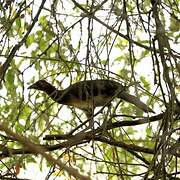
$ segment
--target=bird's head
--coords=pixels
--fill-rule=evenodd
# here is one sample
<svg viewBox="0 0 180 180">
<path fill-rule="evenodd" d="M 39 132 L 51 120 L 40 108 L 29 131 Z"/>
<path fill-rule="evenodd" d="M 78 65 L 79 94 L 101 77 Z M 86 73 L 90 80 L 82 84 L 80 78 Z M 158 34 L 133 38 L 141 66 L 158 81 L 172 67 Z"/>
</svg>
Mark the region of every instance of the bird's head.
<svg viewBox="0 0 180 180">
<path fill-rule="evenodd" d="M 34 89 L 43 91 L 47 89 L 52 86 L 51 84 L 44 80 L 40 80 L 36 82 L 28 87 L 28 89 Z"/>
</svg>

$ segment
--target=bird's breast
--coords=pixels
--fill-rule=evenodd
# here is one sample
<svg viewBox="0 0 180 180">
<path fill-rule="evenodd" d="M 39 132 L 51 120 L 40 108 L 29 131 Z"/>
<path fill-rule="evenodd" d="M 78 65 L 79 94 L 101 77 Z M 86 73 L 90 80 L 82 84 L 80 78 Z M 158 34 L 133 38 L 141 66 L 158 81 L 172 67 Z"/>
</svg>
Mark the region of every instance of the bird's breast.
<svg viewBox="0 0 180 180">
<path fill-rule="evenodd" d="M 109 104 L 112 99 L 112 97 L 105 96 L 101 95 L 97 95 L 99 96 L 89 97 L 89 98 L 85 100 L 86 99 L 80 99 L 74 98 L 70 100 L 65 104 L 72 106 L 73 106 L 80 109 L 86 109 L 86 110 L 95 108 L 96 107 L 105 106 L 109 105 Z"/>
</svg>

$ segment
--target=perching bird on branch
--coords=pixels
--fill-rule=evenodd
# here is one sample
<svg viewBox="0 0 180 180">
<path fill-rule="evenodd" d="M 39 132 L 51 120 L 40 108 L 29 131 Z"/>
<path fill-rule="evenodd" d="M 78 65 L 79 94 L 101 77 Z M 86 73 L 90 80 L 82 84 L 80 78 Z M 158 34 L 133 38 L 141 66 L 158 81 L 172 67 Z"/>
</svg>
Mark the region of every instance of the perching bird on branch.
<svg viewBox="0 0 180 180">
<path fill-rule="evenodd" d="M 115 98 L 119 98 L 137 106 L 137 107 L 145 112 L 155 112 L 135 96 L 131 95 L 126 91 L 124 86 L 117 82 L 112 80 L 108 80 L 100 79 L 98 80 L 93 80 L 81 81 L 71 85 L 67 88 L 62 90 L 59 90 L 55 87 L 46 81 L 44 80 L 39 80 L 27 88 L 30 89 L 34 89 L 42 91 L 49 95 L 53 100 L 60 104 L 66 105 L 73 106 L 82 110 L 86 112 L 92 112 L 94 108 L 102 106 L 108 106 L 113 99 Z"/>
</svg>

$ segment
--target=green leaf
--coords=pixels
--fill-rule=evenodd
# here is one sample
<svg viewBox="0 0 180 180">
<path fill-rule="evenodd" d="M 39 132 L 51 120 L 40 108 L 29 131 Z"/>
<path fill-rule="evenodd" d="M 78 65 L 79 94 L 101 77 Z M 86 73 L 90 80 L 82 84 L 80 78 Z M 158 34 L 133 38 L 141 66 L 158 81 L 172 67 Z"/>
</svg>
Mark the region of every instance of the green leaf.
<svg viewBox="0 0 180 180">
<path fill-rule="evenodd" d="M 14 84 L 14 71 L 11 69 L 9 69 L 7 75 L 6 76 L 6 80 L 10 87 L 12 87 Z"/>
<path fill-rule="evenodd" d="M 41 25 L 45 27 L 48 25 L 47 16 L 43 16 L 39 18 L 39 22 L 40 24 Z"/>
<path fill-rule="evenodd" d="M 35 43 L 35 34 L 30 34 L 26 40 L 26 47 L 28 47 L 33 43 Z"/>
<path fill-rule="evenodd" d="M 176 32 L 178 32 L 180 29 L 180 22 L 178 20 L 171 16 L 170 21 L 170 27 L 169 27 L 171 31 Z"/>
<path fill-rule="evenodd" d="M 144 76 L 141 76 L 140 79 L 143 84 L 144 87 L 148 90 L 150 90 L 150 85 L 148 81 L 146 80 Z"/>
</svg>

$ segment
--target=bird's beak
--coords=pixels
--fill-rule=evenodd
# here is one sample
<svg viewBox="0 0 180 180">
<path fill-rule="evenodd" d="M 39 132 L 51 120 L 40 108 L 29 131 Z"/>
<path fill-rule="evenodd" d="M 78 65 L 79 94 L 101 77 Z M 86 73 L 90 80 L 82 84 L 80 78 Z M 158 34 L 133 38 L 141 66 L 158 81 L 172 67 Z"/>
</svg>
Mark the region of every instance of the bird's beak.
<svg viewBox="0 0 180 180">
<path fill-rule="evenodd" d="M 37 85 L 35 84 L 30 85 L 27 89 L 36 89 L 37 87 Z"/>
</svg>

